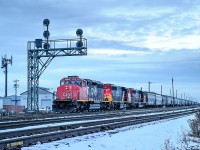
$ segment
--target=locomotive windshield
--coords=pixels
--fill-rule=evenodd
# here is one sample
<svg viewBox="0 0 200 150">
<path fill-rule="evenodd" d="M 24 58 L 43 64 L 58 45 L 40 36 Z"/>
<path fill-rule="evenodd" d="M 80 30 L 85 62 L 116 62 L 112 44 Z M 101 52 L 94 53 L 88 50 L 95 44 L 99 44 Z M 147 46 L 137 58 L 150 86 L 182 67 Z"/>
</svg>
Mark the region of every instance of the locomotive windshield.
<svg viewBox="0 0 200 150">
<path fill-rule="evenodd" d="M 60 85 L 64 85 L 65 83 L 66 82 L 62 81 L 61 80 Z"/>
<path fill-rule="evenodd" d="M 64 85 L 70 84 L 77 85 L 81 86 L 82 85 L 82 81 L 80 80 L 66 80 L 64 81 L 60 81 L 62 82 L 59 84 Z"/>
</svg>

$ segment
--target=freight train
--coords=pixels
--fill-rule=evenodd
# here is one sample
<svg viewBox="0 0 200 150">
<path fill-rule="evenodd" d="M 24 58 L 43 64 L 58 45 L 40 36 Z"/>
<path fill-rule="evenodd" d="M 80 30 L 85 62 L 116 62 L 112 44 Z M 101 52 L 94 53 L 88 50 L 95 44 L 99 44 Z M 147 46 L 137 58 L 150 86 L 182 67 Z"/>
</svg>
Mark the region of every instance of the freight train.
<svg viewBox="0 0 200 150">
<path fill-rule="evenodd" d="M 120 86 L 118 86 L 108 83 L 105 84 L 98 81 L 87 79 L 83 79 L 78 76 L 68 76 L 68 77 L 61 79 L 59 87 L 57 87 L 56 99 L 53 103 L 53 111 L 60 112 L 72 112 L 81 111 L 88 110 L 86 111 L 95 110 L 108 110 L 131 109 L 136 108 L 159 107 L 167 107 L 186 106 L 197 105 L 197 102 L 192 101 L 173 97 L 165 95 L 158 94 L 153 92 L 148 92 Z"/>
</svg>

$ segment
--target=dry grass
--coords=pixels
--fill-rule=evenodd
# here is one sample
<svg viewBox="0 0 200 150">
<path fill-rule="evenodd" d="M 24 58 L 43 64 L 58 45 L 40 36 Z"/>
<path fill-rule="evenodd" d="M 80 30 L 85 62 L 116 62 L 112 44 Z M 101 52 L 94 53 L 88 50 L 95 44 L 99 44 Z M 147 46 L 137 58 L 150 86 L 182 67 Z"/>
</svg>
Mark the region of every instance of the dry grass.
<svg viewBox="0 0 200 150">
<path fill-rule="evenodd" d="M 165 140 L 165 142 L 161 148 L 161 150 L 200 150 L 200 119 L 200 111 L 195 114 L 195 118 L 193 119 L 188 120 L 188 125 L 189 123 L 190 130 L 189 132 L 183 131 L 182 130 L 182 134 L 179 140 L 178 147 L 174 146 L 170 139 Z"/>
<path fill-rule="evenodd" d="M 200 138 L 200 111 L 195 114 L 195 119 L 191 119 L 188 121 L 191 131 L 190 136 L 192 136 Z"/>
</svg>

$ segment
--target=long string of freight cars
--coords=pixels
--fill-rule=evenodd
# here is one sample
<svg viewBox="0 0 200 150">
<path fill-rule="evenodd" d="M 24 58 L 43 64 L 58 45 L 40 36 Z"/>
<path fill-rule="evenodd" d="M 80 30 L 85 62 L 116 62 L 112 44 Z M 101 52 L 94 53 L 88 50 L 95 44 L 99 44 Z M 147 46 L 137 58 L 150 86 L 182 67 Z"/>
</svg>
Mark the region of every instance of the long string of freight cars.
<svg viewBox="0 0 200 150">
<path fill-rule="evenodd" d="M 86 111 L 107 110 L 132 109 L 137 108 L 163 107 L 170 107 L 189 106 L 196 105 L 199 103 L 188 100 L 170 96 L 158 94 L 156 93 L 143 91 L 132 88 L 123 87 L 114 85 L 109 83 L 105 84 L 98 81 L 87 79 L 83 79 L 78 76 L 69 76 L 60 80 L 60 85 L 57 89 L 57 97 L 53 104 L 53 110 L 57 112 L 70 112 L 83 111 L 88 110 Z"/>
</svg>

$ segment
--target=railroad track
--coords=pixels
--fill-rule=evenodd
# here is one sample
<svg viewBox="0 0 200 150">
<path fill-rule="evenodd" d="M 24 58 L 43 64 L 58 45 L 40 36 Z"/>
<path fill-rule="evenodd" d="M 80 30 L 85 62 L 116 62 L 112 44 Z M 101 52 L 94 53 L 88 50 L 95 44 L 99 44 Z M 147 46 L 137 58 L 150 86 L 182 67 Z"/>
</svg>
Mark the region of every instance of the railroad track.
<svg viewBox="0 0 200 150">
<path fill-rule="evenodd" d="M 39 112 L 41 113 L 37 113 L 31 114 L 33 113 L 18 114 L 7 116 L 1 116 L 0 118 L 0 122 L 16 121 L 21 120 L 21 121 L 26 120 L 42 119 L 58 117 L 75 116 L 83 115 L 87 115 L 92 113 L 93 114 L 100 114 L 109 112 L 107 111 L 89 111 L 91 112 L 83 111 L 85 112 L 73 113 L 43 113 Z M 154 111 L 158 110 L 159 111 L 164 109 L 162 108 L 150 108 L 146 109 L 135 109 L 130 111 L 143 111 L 147 110 L 150 111 Z M 173 109 L 175 108 L 166 107 L 168 108 L 164 108 L 167 109 Z M 184 107 L 182 106 L 180 107 L 177 108 L 180 109 L 178 108 L 182 109 Z M 117 112 L 115 111 L 108 111 L 111 112 Z M 116 110 L 119 111 L 124 111 L 122 110 Z M 185 108 L 187 107 L 189 106 L 185 106 Z M 188 107 L 192 107 L 194 106 L 190 106 Z"/>
<path fill-rule="evenodd" d="M 116 111 L 91 114 L 88 114 L 64 116 L 61 117 L 59 116 L 51 118 L 47 118 L 30 120 L 21 120 L 10 122 L 0 122 L 0 130 L 12 129 L 16 128 L 20 128 L 29 126 L 44 125 L 42 124 L 57 123 L 68 122 L 75 121 L 97 119 L 105 118 L 118 117 L 125 115 L 142 114 L 144 114 L 154 112 L 160 112 L 167 111 L 178 110 L 182 108 L 169 108 L 167 109 L 152 109 L 148 110 L 148 109 L 137 111 L 139 110 L 129 111 L 131 110 L 125 111 Z M 0 137 L 1 139 L 1 134 Z"/>
<path fill-rule="evenodd" d="M 0 142 L 0 149 L 9 148 L 14 148 L 18 146 L 16 145 L 24 146 L 28 146 L 34 144 L 36 144 L 38 141 L 42 143 L 44 142 L 48 142 L 65 138 L 73 137 L 91 133 L 98 132 L 110 129 L 137 124 L 159 120 L 164 119 L 179 117 L 183 115 L 187 115 L 193 113 L 199 109 L 186 109 L 188 110 L 174 111 L 165 113 L 145 114 L 124 116 L 106 119 L 95 120 L 87 122 L 88 121 L 82 122 L 78 122 L 65 125 L 60 125 L 52 127 L 30 129 L 28 130 L 24 130 L 13 132 L 8 133 L 10 132 L 3 133 L 4 137 L 0 137 L 2 138 Z"/>
</svg>

